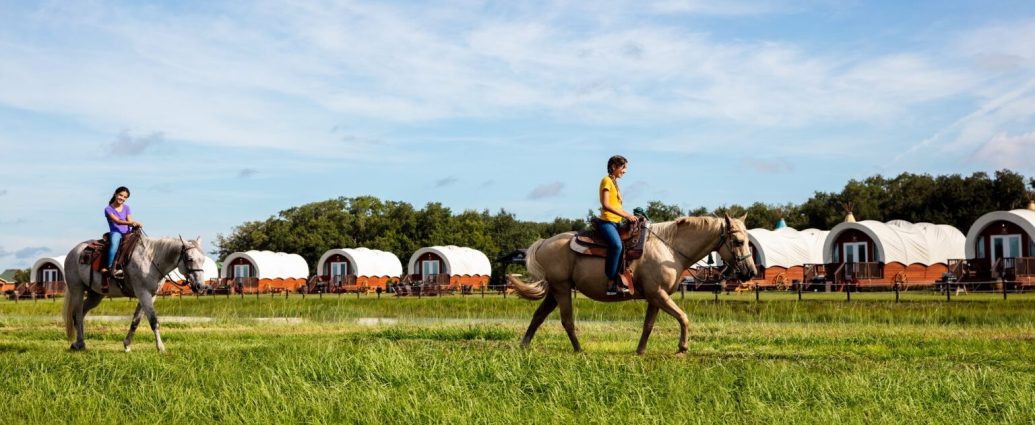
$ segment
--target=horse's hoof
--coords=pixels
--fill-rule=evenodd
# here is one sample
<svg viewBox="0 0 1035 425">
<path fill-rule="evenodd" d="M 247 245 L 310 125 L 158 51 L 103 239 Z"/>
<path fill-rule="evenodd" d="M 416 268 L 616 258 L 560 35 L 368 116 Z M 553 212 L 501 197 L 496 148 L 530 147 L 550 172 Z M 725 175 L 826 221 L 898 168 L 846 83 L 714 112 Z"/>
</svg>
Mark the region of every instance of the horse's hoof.
<svg viewBox="0 0 1035 425">
<path fill-rule="evenodd" d="M 674 353 L 677 357 L 681 357 L 685 356 L 689 349 L 681 348 L 675 353 Z"/>
<path fill-rule="evenodd" d="M 77 342 L 72 344 L 71 345 L 69 349 L 69 350 L 74 351 L 84 351 L 86 347 L 84 343 Z"/>
<path fill-rule="evenodd" d="M 131 352 L 131 349 L 129 345 L 124 345 L 124 352 L 128 353 Z"/>
</svg>

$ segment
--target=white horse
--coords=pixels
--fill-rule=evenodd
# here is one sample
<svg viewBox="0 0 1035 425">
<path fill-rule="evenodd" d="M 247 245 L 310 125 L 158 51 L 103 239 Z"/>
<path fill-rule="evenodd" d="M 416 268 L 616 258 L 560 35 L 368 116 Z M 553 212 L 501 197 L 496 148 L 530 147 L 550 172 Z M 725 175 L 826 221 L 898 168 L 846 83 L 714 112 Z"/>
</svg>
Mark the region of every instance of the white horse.
<svg viewBox="0 0 1035 425">
<path fill-rule="evenodd" d="M 200 291 L 204 277 L 203 266 L 205 258 L 200 239 L 185 241 L 181 238 L 150 239 L 142 235 L 136 248 L 127 258 L 124 268 L 124 284 L 138 300 L 128 334 L 123 342 L 125 351 L 129 351 L 133 336 L 142 316 L 146 315 L 155 336 L 158 352 L 164 352 L 165 348 L 159 333 L 159 324 L 153 303 L 159 289 L 167 275 L 174 269 L 178 269 L 196 293 Z M 98 305 L 105 295 L 102 291 L 101 274 L 91 270 L 90 264 L 79 264 L 80 255 L 90 242 L 84 242 L 79 244 L 68 253 L 65 262 L 66 282 L 67 286 L 63 306 L 63 314 L 68 340 L 73 341 L 70 350 L 85 350 L 83 319 L 87 312 Z M 112 282 L 113 296 L 123 296 Z"/>
<path fill-rule="evenodd" d="M 744 222 L 745 216 L 740 218 L 682 217 L 674 221 L 652 224 L 643 255 L 637 262 L 634 280 L 637 290 L 634 298 L 606 296 L 608 281 L 604 272 L 604 258 L 579 255 L 568 248 L 575 232 L 567 232 L 534 243 L 527 251 L 527 268 L 533 282 L 527 283 L 513 276 L 508 277 L 518 295 L 528 300 L 544 300 L 535 313 L 521 344 L 526 347 L 531 341 L 537 329 L 554 309 L 559 307 L 562 324 L 575 351 L 580 351 L 581 347 L 576 336 L 572 311 L 572 288 L 577 289 L 591 299 L 604 302 L 623 301 L 635 298 L 647 300 L 647 310 L 637 354 L 643 353 L 660 309 L 679 320 L 681 331 L 678 354 L 688 351 L 688 317 L 669 296 L 677 287 L 681 272 L 712 251 L 717 251 L 731 269 L 726 270 L 740 280 L 748 280 L 756 274 Z"/>
</svg>

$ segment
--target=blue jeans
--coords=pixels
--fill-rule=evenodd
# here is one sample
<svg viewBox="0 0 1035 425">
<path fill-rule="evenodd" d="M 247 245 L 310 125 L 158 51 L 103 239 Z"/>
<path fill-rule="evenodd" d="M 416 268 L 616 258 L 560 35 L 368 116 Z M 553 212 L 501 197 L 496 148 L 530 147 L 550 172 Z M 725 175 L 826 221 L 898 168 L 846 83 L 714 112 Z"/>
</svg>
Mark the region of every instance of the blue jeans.
<svg viewBox="0 0 1035 425">
<path fill-rule="evenodd" d="M 598 229 L 605 238 L 608 244 L 607 256 L 605 260 L 605 273 L 608 279 L 614 281 L 618 275 L 619 261 L 622 255 L 623 248 L 618 229 L 618 223 L 604 221 L 599 222 Z"/>
<path fill-rule="evenodd" d="M 123 234 L 116 232 L 110 232 L 109 237 L 110 245 L 108 250 L 108 254 L 106 258 L 106 268 L 110 270 L 114 261 L 115 257 L 121 241 L 123 237 Z"/>
</svg>

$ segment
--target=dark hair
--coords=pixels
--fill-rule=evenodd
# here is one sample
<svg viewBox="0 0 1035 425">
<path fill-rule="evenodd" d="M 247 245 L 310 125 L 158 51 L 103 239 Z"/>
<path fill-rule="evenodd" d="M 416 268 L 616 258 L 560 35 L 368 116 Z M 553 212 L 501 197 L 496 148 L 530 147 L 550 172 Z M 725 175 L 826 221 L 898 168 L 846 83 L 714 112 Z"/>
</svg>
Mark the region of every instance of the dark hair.
<svg viewBox="0 0 1035 425">
<path fill-rule="evenodd" d="M 607 171 L 610 176 L 614 171 L 622 166 L 627 164 L 628 160 L 624 157 L 620 155 L 615 155 L 608 159 L 607 167 Z"/>
<path fill-rule="evenodd" d="M 109 205 L 114 203 L 118 194 L 119 193 L 125 191 L 127 194 L 127 198 L 131 195 L 130 191 L 127 187 L 123 186 L 121 186 L 116 189 L 115 190 L 110 200 L 109 201 Z"/>
</svg>

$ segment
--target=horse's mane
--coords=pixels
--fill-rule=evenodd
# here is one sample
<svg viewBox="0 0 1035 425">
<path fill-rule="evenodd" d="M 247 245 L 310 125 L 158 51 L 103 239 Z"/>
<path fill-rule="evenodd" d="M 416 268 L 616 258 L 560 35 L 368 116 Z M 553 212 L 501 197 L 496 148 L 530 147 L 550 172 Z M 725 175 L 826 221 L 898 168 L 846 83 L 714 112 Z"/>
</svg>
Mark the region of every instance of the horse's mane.
<svg viewBox="0 0 1035 425">
<path fill-rule="evenodd" d="M 717 218 L 712 217 L 684 216 L 676 219 L 676 220 L 657 223 L 652 223 L 650 228 L 657 236 L 666 240 L 671 240 L 676 236 L 675 234 L 680 224 L 687 226 L 692 229 L 699 230 L 710 230 L 716 228 L 720 222 Z"/>
<path fill-rule="evenodd" d="M 156 258 L 157 253 L 161 248 L 161 252 L 166 253 L 180 249 L 180 239 L 168 237 L 160 238 L 151 238 L 144 235 L 141 239 L 142 245 L 141 243 L 143 258 Z"/>
</svg>

